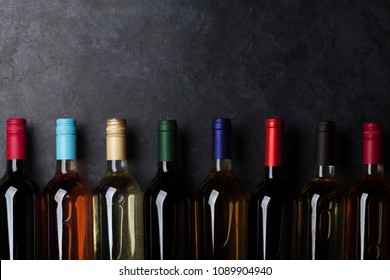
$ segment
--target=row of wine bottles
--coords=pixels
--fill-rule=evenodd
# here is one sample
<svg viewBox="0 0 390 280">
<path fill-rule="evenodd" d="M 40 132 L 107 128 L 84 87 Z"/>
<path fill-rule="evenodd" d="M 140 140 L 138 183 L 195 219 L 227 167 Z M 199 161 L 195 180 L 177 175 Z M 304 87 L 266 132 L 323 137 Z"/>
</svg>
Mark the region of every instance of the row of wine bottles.
<svg viewBox="0 0 390 280">
<path fill-rule="evenodd" d="M 126 123 L 124 119 L 108 119 L 106 128 L 107 170 L 93 192 L 84 182 L 77 171 L 76 144 L 76 119 L 67 118 L 56 120 L 56 173 L 41 193 L 26 171 L 26 121 L 22 119 L 7 119 L 6 146 L 7 170 L 0 182 L 0 259 L 220 259 L 390 259 L 390 188 L 384 177 L 382 156 L 383 129 L 379 123 L 365 123 L 363 131 L 363 157 L 364 175 L 348 193 L 337 183 L 335 173 L 335 123 L 328 121 L 320 121 L 317 126 L 317 149 L 316 172 L 313 180 L 297 195 L 283 178 L 283 137 L 284 121 L 280 119 L 266 119 L 264 180 L 251 195 L 242 187 L 232 171 L 231 152 L 231 123 L 229 119 L 214 119 L 212 127 L 212 168 L 194 198 L 179 174 L 177 159 L 177 123 L 173 120 L 161 120 L 158 125 L 158 171 L 144 194 L 128 170 L 125 147 Z"/>
</svg>

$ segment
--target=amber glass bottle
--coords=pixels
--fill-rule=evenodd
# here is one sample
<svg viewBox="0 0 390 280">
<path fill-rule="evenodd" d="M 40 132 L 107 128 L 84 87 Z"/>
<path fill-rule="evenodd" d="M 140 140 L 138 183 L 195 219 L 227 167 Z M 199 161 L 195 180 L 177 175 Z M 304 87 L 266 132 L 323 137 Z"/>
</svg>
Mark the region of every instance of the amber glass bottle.
<svg viewBox="0 0 390 280">
<path fill-rule="evenodd" d="M 43 229 L 44 247 L 44 258 L 56 260 L 64 260 L 93 259 L 93 230 L 92 201 L 92 191 L 81 178 L 77 170 L 76 149 L 76 123 L 75 119 L 57 119 L 56 136 L 56 159 L 57 157 L 56 171 L 54 177 L 46 186 L 42 194 Z"/>
<path fill-rule="evenodd" d="M 247 259 L 247 193 L 240 184 L 237 179 L 232 170 L 231 155 L 231 124 L 229 119 L 215 119 L 213 123 L 213 159 L 211 171 L 202 184 L 197 194 L 195 203 L 196 225 L 196 253 L 198 259 Z"/>
</svg>

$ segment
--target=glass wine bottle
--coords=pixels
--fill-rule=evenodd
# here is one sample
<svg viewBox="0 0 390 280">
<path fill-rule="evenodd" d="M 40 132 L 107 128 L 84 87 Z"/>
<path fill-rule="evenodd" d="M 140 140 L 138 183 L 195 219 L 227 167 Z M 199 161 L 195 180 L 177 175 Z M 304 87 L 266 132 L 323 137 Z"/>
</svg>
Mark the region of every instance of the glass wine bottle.
<svg viewBox="0 0 390 280">
<path fill-rule="evenodd" d="M 38 252 L 39 248 L 40 193 L 38 187 L 31 179 L 27 171 L 26 152 L 26 120 L 18 118 L 7 119 L 6 136 L 6 171 L 0 182 L 0 256 L 1 260 L 31 260 L 39 258 Z"/>
<path fill-rule="evenodd" d="M 283 174 L 283 141 L 284 119 L 267 119 L 265 124 L 266 128 L 265 137 L 265 175 L 261 184 L 255 190 L 252 194 L 249 201 L 249 236 L 248 241 L 250 259 L 290 259 L 295 258 L 296 230 L 295 226 L 297 210 L 296 203 L 292 190 L 286 186 Z"/>
<path fill-rule="evenodd" d="M 196 242 L 196 255 L 197 259 L 247 259 L 247 204 L 248 194 L 240 184 L 237 179 L 232 170 L 231 155 L 231 124 L 230 119 L 214 119 L 213 124 L 213 156 L 212 167 L 210 172 L 198 191 L 195 202 Z"/>
<path fill-rule="evenodd" d="M 315 169 L 315 175 L 312 181 L 304 187 L 303 191 L 299 198 L 298 205 L 298 239 L 297 254 L 299 259 L 319 259 L 323 260 L 332 259 L 343 259 L 345 251 L 345 234 L 346 212 L 346 196 L 341 186 L 336 182 L 335 171 L 335 126 L 334 122 L 328 121 L 320 121 L 317 126 L 317 159 Z"/>
<path fill-rule="evenodd" d="M 49 181 L 42 193 L 43 232 L 44 242 L 44 257 L 48 259 L 66 260 L 89 259 L 93 259 L 93 230 L 92 201 L 92 191 L 81 178 L 77 170 L 76 149 L 76 119 L 67 118 L 56 120 L 56 171 L 53 179 Z"/>
<path fill-rule="evenodd" d="M 363 135 L 363 176 L 352 189 L 348 199 L 347 222 L 347 259 L 367 259 L 371 260 L 382 259 L 390 260 L 390 188 L 384 177 L 383 158 L 382 145 L 383 147 L 383 129 L 380 123 L 365 123 Z"/>
<path fill-rule="evenodd" d="M 158 166 L 156 175 L 146 191 L 144 201 L 145 225 L 145 246 L 146 250 L 145 255 L 145 259 L 193 259 L 192 224 L 193 220 L 192 215 L 192 203 L 191 192 L 184 184 L 179 173 L 177 161 L 177 125 L 175 120 L 161 120 L 158 125 Z"/>
<path fill-rule="evenodd" d="M 94 195 L 95 215 L 95 220 L 99 223 L 96 227 L 98 230 L 96 244 L 97 250 L 96 259 L 114 260 L 135 259 L 144 259 L 143 193 L 139 185 L 129 172 L 126 157 L 126 120 L 117 118 L 107 119 L 106 128 L 107 171 L 96 187 Z"/>
</svg>

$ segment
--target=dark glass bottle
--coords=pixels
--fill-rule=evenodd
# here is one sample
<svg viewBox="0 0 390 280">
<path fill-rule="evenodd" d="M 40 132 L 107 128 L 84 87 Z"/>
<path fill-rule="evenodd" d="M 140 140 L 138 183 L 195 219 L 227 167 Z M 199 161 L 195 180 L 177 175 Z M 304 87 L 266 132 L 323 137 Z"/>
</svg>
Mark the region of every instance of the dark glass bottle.
<svg viewBox="0 0 390 280">
<path fill-rule="evenodd" d="M 383 154 L 382 150 L 383 142 L 383 127 L 378 123 L 365 123 L 363 135 L 363 176 L 352 189 L 348 199 L 347 222 L 347 258 L 349 259 L 390 260 L 390 188 L 384 176 L 383 159 Z"/>
<path fill-rule="evenodd" d="M 215 119 L 213 123 L 213 159 L 211 171 L 198 190 L 195 202 L 196 238 L 196 255 L 198 259 L 247 259 L 247 204 L 248 194 L 240 184 L 237 179 L 232 170 L 231 155 L 231 124 L 230 119 Z"/>
<path fill-rule="evenodd" d="M 6 150 L 7 156 L 6 171 L 0 182 L 0 256 L 1 260 L 33 260 L 39 258 L 39 236 L 40 214 L 40 193 L 38 188 L 27 173 L 26 148 L 26 120 L 16 118 L 7 120 L 6 137 Z"/>
<path fill-rule="evenodd" d="M 158 129 L 158 167 L 156 175 L 146 191 L 144 199 L 145 231 L 145 259 L 193 259 L 193 227 L 192 204 L 191 192 L 185 185 L 180 176 L 177 161 L 177 128 L 176 121 L 172 120 L 164 120 L 159 122 Z"/>
<path fill-rule="evenodd" d="M 291 189 L 287 188 L 283 175 L 282 159 L 283 151 L 283 137 L 284 121 L 281 119 L 266 119 L 266 125 L 265 154 L 265 175 L 263 181 L 259 186 L 252 194 L 249 201 L 249 218 L 248 222 L 249 232 L 248 242 L 250 259 L 290 259 L 295 258 L 296 230 L 296 224 L 297 208 L 293 193 Z"/>
<path fill-rule="evenodd" d="M 315 175 L 312 181 L 305 186 L 298 203 L 298 237 L 297 256 L 301 259 L 319 259 L 323 260 L 332 259 L 343 259 L 345 252 L 345 234 L 346 212 L 346 196 L 341 186 L 336 182 L 335 171 L 335 126 L 334 122 L 326 121 L 320 121 L 317 126 L 317 157 L 315 169 Z"/>
<path fill-rule="evenodd" d="M 55 177 L 47 184 L 42 193 L 43 233 L 43 241 L 44 258 L 56 260 L 72 260 L 93 259 L 93 227 L 92 204 L 92 191 L 81 178 L 77 170 L 76 149 L 76 123 L 75 119 L 57 119 L 56 136 L 56 157 L 57 159 Z"/>
<path fill-rule="evenodd" d="M 143 193 L 137 182 L 129 172 L 126 156 L 126 121 L 123 119 L 113 118 L 107 120 L 106 135 L 107 149 L 107 170 L 105 175 L 99 182 L 95 190 L 94 201 L 94 212 L 95 228 L 97 231 L 95 235 L 96 259 L 116 260 L 135 259 L 144 259 Z"/>
</svg>

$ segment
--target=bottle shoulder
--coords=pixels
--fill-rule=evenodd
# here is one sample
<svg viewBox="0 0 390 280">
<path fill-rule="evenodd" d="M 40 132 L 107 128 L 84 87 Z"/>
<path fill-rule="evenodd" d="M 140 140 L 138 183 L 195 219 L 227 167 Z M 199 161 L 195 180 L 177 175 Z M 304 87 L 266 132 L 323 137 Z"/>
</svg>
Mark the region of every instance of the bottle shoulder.
<svg viewBox="0 0 390 280">
<path fill-rule="evenodd" d="M 60 175 L 56 174 L 46 185 L 43 191 L 43 193 L 47 193 L 56 192 L 58 189 L 62 189 L 68 192 L 83 193 L 89 194 L 92 193 L 92 190 L 88 184 L 82 179 L 78 173 L 74 174 L 70 174 Z"/>
<path fill-rule="evenodd" d="M 145 192 L 145 195 L 150 195 L 155 194 L 161 191 L 169 192 L 188 195 L 190 192 L 189 188 L 187 186 L 182 179 L 180 175 L 176 172 L 160 172 L 158 171 L 148 186 Z"/>
<path fill-rule="evenodd" d="M 13 176 L 8 175 L 10 174 L 5 174 L 0 180 L 0 188 L 1 192 L 5 193 L 11 187 L 24 192 L 33 193 L 39 194 L 40 192 L 39 188 L 36 184 L 30 177 L 29 175 L 22 175 L 16 174 Z"/>
<path fill-rule="evenodd" d="M 117 173 L 119 174 L 108 173 L 100 180 L 96 186 L 95 191 L 95 192 L 99 193 L 99 192 L 103 193 L 107 192 L 108 189 L 115 189 L 124 192 L 128 192 L 133 191 L 138 192 L 142 192 L 142 191 L 138 183 L 133 177 L 126 173 Z"/>
<path fill-rule="evenodd" d="M 374 195 L 376 195 L 385 196 L 390 198 L 390 186 L 386 180 L 384 176 L 365 176 L 367 177 L 362 177 L 351 189 L 351 194 L 359 195 L 363 193 Z"/>
<path fill-rule="evenodd" d="M 204 194 L 212 192 L 213 190 L 216 191 L 226 193 L 245 193 L 246 195 L 246 191 L 240 183 L 236 177 L 233 172 L 210 172 L 209 174 L 202 183 L 199 189 L 198 193 L 202 193 Z"/>
<path fill-rule="evenodd" d="M 329 196 L 342 197 L 346 196 L 345 189 L 338 183 L 334 179 L 316 178 L 312 180 L 312 181 L 305 185 L 300 195 L 301 197 L 304 196 L 312 196 L 315 194 L 323 196 Z"/>
<path fill-rule="evenodd" d="M 260 196 L 269 195 L 267 196 L 274 195 L 279 195 L 285 193 L 289 193 L 285 184 L 285 180 L 282 178 L 272 178 L 270 179 L 263 179 L 262 181 L 255 189 L 252 193 L 252 196 Z"/>
</svg>

